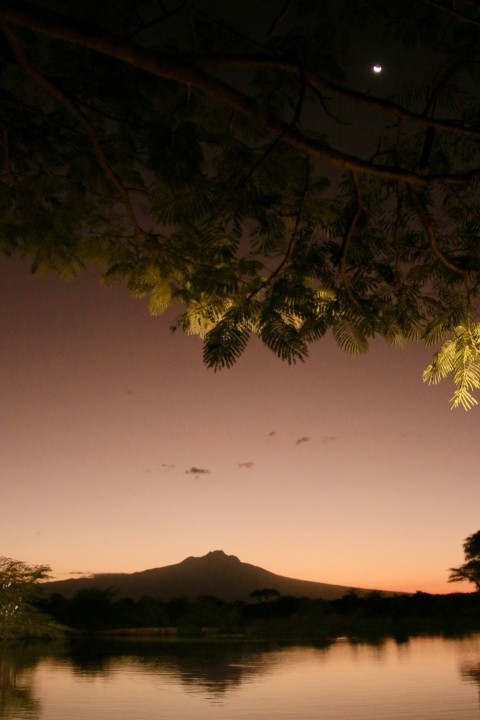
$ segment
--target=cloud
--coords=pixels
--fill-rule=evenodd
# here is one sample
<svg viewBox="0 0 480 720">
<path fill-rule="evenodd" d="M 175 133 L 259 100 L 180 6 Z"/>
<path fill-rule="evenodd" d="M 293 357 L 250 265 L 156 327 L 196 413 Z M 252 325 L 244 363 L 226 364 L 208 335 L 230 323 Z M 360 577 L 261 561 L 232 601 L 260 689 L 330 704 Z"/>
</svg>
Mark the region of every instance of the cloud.
<svg viewBox="0 0 480 720">
<path fill-rule="evenodd" d="M 202 468 L 198 468 L 194 466 L 192 466 L 189 470 L 185 470 L 185 474 L 192 474 L 197 476 L 201 474 L 209 474 L 210 470 Z"/>
<path fill-rule="evenodd" d="M 301 436 L 296 442 L 297 445 L 310 441 L 310 438 L 306 436 Z"/>
<path fill-rule="evenodd" d="M 337 436 L 333 436 L 324 436 L 322 440 L 323 443 L 325 444 L 329 442 L 334 441 L 338 439 Z"/>
<path fill-rule="evenodd" d="M 254 463 L 252 462 L 240 462 L 242 463 L 238 463 L 237 466 L 240 469 L 245 468 L 249 469 L 249 468 L 253 467 Z"/>
<path fill-rule="evenodd" d="M 171 469 L 175 467 L 175 464 L 163 463 L 161 463 L 161 467 L 162 467 L 166 469 Z"/>
</svg>

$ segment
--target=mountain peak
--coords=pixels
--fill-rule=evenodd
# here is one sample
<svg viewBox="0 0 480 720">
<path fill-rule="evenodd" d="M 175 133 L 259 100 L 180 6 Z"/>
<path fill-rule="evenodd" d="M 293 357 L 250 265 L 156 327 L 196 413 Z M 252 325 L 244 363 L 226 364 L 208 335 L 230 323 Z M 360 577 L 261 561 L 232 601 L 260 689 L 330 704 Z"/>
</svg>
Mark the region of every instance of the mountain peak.
<svg viewBox="0 0 480 720">
<path fill-rule="evenodd" d="M 240 562 L 239 558 L 234 555 L 228 555 L 222 550 L 215 550 L 207 553 L 204 557 L 205 559 L 209 559 L 217 561 L 218 560 L 222 560 L 220 561 L 226 560 L 231 561 Z"/>
<path fill-rule="evenodd" d="M 192 563 L 209 564 L 241 563 L 240 562 L 239 558 L 234 555 L 228 555 L 222 550 L 209 551 L 205 556 L 191 556 L 185 559 L 181 564 L 187 563 L 190 564 Z"/>
</svg>

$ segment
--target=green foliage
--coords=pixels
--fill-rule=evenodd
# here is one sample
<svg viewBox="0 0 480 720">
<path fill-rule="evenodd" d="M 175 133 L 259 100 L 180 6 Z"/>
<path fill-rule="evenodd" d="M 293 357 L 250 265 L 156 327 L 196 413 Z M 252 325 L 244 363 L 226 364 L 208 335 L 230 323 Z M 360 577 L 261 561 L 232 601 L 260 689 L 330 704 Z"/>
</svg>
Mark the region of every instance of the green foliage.
<svg viewBox="0 0 480 720">
<path fill-rule="evenodd" d="M 455 386 L 451 407 L 473 408 L 480 385 L 479 345 L 480 115 L 480 22 L 468 4 L 457 10 L 425 0 L 325 1 L 320 3 L 274 0 L 259 13 L 255 2 L 212 4 L 202 0 L 167 5 L 146 0 L 77 4 L 39 0 L 35 5 L 9 0 L 0 7 L 3 41 L 0 47 L 0 250 L 29 259 L 33 273 L 55 272 L 69 278 L 94 261 L 103 265 L 106 282 L 123 282 L 134 297 L 148 296 L 149 311 L 155 316 L 179 304 L 178 328 L 203 338 L 205 364 L 215 369 L 230 367 L 241 355 L 253 333 L 284 362 L 304 361 L 310 344 L 331 331 L 339 347 L 352 355 L 367 351 L 370 339 L 380 336 L 393 346 L 421 338 L 429 345 L 441 344 L 423 378 L 434 385 L 451 373 Z M 417 59 L 414 79 L 384 83 L 364 82 L 369 91 L 359 91 L 364 38 L 380 39 L 396 53 L 409 52 Z"/>
<path fill-rule="evenodd" d="M 433 385 L 444 379 L 447 375 L 452 374 L 456 389 L 451 399 L 452 409 L 461 405 L 466 411 L 478 404 L 472 394 L 473 390 L 480 388 L 480 324 L 470 324 L 466 326 L 460 325 L 455 326 L 452 332 L 453 337 L 447 340 L 435 355 L 433 362 L 424 370 L 423 380 Z"/>
<path fill-rule="evenodd" d="M 207 365 L 216 369 L 225 367 L 229 367 L 236 361 L 247 345 L 249 337 L 248 329 L 237 323 L 234 313 L 228 312 L 206 333 L 204 349 L 204 360 Z"/>
<path fill-rule="evenodd" d="M 368 343 L 366 338 L 359 327 L 353 323 L 346 320 L 339 320 L 333 328 L 333 335 L 339 347 L 351 354 L 359 354 L 368 351 Z"/>
</svg>

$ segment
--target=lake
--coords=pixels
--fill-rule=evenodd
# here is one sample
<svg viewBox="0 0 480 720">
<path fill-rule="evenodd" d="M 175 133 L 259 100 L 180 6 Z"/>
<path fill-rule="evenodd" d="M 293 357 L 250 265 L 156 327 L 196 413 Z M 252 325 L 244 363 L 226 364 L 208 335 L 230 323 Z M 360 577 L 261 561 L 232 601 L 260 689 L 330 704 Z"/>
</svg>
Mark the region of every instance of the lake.
<svg viewBox="0 0 480 720">
<path fill-rule="evenodd" d="M 289 644 L 231 642 L 194 643 L 186 642 L 127 644 L 82 642 L 71 646 L 32 645 L 0 647 L 0 720 L 198 720 L 202 719 L 241 720 L 375 720 L 412 720 L 471 720 L 480 718 L 480 634 L 463 638 L 420 637 L 401 642 L 390 639 L 373 644 L 342 639 L 324 647 Z"/>
</svg>

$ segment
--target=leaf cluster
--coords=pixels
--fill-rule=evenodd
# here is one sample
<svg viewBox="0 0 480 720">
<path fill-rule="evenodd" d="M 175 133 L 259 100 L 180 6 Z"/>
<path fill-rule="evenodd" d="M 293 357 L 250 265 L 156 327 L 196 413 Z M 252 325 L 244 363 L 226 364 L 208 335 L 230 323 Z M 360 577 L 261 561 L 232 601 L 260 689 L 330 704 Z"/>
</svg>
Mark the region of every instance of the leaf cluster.
<svg viewBox="0 0 480 720">
<path fill-rule="evenodd" d="M 41 0 L 34 7 L 20 0 L 2 3 L 3 38 L 0 48 L 0 248 L 29 259 L 33 273 L 53 271 L 70 278 L 91 262 L 102 263 L 106 282 L 123 282 L 134 296 L 147 296 L 152 315 L 180 304 L 177 327 L 203 338 L 205 364 L 215 369 L 231 366 L 240 357 L 253 333 L 281 359 L 291 364 L 306 359 L 309 345 L 330 331 L 341 349 L 353 354 L 367 351 L 370 340 L 378 335 L 394 346 L 422 338 L 427 344 L 443 343 L 423 377 L 434 384 L 451 374 L 456 387 L 451 406 L 472 409 L 480 382 L 479 347 L 480 105 L 475 88 L 480 80 L 480 26 L 473 18 L 426 1 L 271 2 L 260 11 L 255 3 L 210 4 L 203 0 L 167 3 L 108 1 L 101 6 Z M 424 57 L 411 80 L 377 85 L 374 92 L 359 90 L 357 68 L 364 38 Z"/>
</svg>

